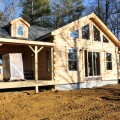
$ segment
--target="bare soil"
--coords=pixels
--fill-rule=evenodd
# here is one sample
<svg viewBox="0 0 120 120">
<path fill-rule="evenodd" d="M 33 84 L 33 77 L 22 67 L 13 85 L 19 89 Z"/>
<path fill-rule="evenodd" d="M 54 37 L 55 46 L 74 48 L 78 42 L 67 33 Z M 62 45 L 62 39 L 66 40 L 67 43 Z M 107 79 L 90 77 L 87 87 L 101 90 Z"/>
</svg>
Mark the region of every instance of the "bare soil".
<svg viewBox="0 0 120 120">
<path fill-rule="evenodd" d="M 67 91 L 46 91 L 40 92 L 36 95 L 33 90 L 26 91 L 12 92 L 0 92 L 0 120 L 120 120 L 120 85 L 109 85 L 105 86 L 91 89 L 86 89 Z"/>
</svg>

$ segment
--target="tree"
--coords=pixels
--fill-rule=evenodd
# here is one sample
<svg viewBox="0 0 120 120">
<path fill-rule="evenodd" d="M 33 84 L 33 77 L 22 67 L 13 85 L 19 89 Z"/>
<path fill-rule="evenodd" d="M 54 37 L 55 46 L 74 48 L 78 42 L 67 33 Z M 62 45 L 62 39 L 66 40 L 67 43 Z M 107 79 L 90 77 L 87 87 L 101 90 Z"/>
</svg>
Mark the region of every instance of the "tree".
<svg viewBox="0 0 120 120">
<path fill-rule="evenodd" d="M 94 0 L 94 2 L 92 2 L 88 8 L 87 7 L 86 14 L 93 12 L 103 21 L 106 25 L 116 36 L 117 37 L 120 39 L 120 16 L 119 18 L 120 12 L 120 1 L 118 0 L 113 1 L 115 0 Z"/>
<path fill-rule="evenodd" d="M 83 4 L 83 0 L 51 0 L 52 15 L 50 16 L 52 16 L 51 19 L 52 19 L 51 21 L 52 25 L 54 28 L 58 28 L 75 20 L 79 19 L 81 17 L 82 13 L 83 12 L 85 8 Z"/>
<path fill-rule="evenodd" d="M 19 1 L 20 0 L 1 0 L 2 6 L 3 8 L 2 9 L 1 16 L 2 14 L 2 19 L 5 20 L 10 21 L 15 18 L 16 11 L 18 7 Z"/>
<path fill-rule="evenodd" d="M 45 16 L 47 16 L 50 12 L 50 8 L 49 1 L 47 0 L 26 0 L 22 1 L 22 4 L 21 4 L 23 8 L 21 16 L 23 17 L 21 18 L 23 18 L 31 24 L 34 25 L 41 23 L 39 24 L 43 24 L 44 20 L 45 20 Z"/>
<path fill-rule="evenodd" d="M 0 10 L 0 20 L 2 20 L 3 16 L 3 14 Z"/>
</svg>

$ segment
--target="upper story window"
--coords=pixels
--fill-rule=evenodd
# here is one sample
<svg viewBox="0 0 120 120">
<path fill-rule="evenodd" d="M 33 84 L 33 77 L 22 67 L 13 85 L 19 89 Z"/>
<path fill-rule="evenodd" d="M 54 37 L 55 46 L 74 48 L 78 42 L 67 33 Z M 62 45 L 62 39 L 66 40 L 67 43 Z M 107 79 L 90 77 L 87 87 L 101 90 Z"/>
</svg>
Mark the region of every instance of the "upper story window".
<svg viewBox="0 0 120 120">
<path fill-rule="evenodd" d="M 90 39 L 90 35 L 89 24 L 88 24 L 82 27 L 82 39 L 86 39 L 89 40 Z"/>
<path fill-rule="evenodd" d="M 68 52 L 68 66 L 70 71 L 76 71 L 77 69 L 77 53 L 76 49 L 72 48 L 74 49 L 69 49 Z"/>
<path fill-rule="evenodd" d="M 23 26 L 17 26 L 17 35 L 19 36 L 23 36 Z"/>
<path fill-rule="evenodd" d="M 107 70 L 112 70 L 112 54 L 110 53 L 106 53 L 106 66 Z"/>
<path fill-rule="evenodd" d="M 109 43 L 109 41 L 103 34 L 103 42 L 105 43 Z"/>
<path fill-rule="evenodd" d="M 93 25 L 94 37 L 94 41 L 100 41 L 100 31 L 94 26 Z"/>
<path fill-rule="evenodd" d="M 71 32 L 70 35 L 71 38 L 79 38 L 79 30 L 75 30 Z"/>
</svg>

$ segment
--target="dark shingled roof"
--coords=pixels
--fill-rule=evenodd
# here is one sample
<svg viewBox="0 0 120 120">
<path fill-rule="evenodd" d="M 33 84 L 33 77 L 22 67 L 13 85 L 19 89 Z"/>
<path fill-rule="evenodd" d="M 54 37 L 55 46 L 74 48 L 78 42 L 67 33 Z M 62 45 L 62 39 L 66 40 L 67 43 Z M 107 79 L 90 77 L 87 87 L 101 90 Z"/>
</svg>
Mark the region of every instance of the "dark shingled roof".
<svg viewBox="0 0 120 120">
<path fill-rule="evenodd" d="M 53 29 L 49 28 L 40 27 L 40 26 L 33 25 L 29 27 L 28 36 L 28 40 L 35 40 L 53 31 Z M 11 36 L 9 32 L 9 22 L 6 22 L 0 21 L 0 38 L 11 38 Z M 20 39 L 19 37 L 18 39 Z"/>
</svg>

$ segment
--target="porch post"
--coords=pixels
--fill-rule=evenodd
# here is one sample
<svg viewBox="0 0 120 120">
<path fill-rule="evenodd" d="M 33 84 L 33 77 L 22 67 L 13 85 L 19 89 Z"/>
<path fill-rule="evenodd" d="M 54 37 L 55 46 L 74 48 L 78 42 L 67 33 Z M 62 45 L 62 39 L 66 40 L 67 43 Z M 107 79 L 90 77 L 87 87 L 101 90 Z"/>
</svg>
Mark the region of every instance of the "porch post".
<svg viewBox="0 0 120 120">
<path fill-rule="evenodd" d="M 34 50 L 33 47 L 29 45 L 29 48 L 34 52 L 35 56 L 35 80 L 37 83 L 38 79 L 38 54 L 43 48 L 44 47 L 40 47 L 38 50 L 38 45 L 37 47 L 36 45 Z"/>
<path fill-rule="evenodd" d="M 38 79 L 38 46 L 35 46 L 35 80 L 37 83 Z"/>
</svg>

